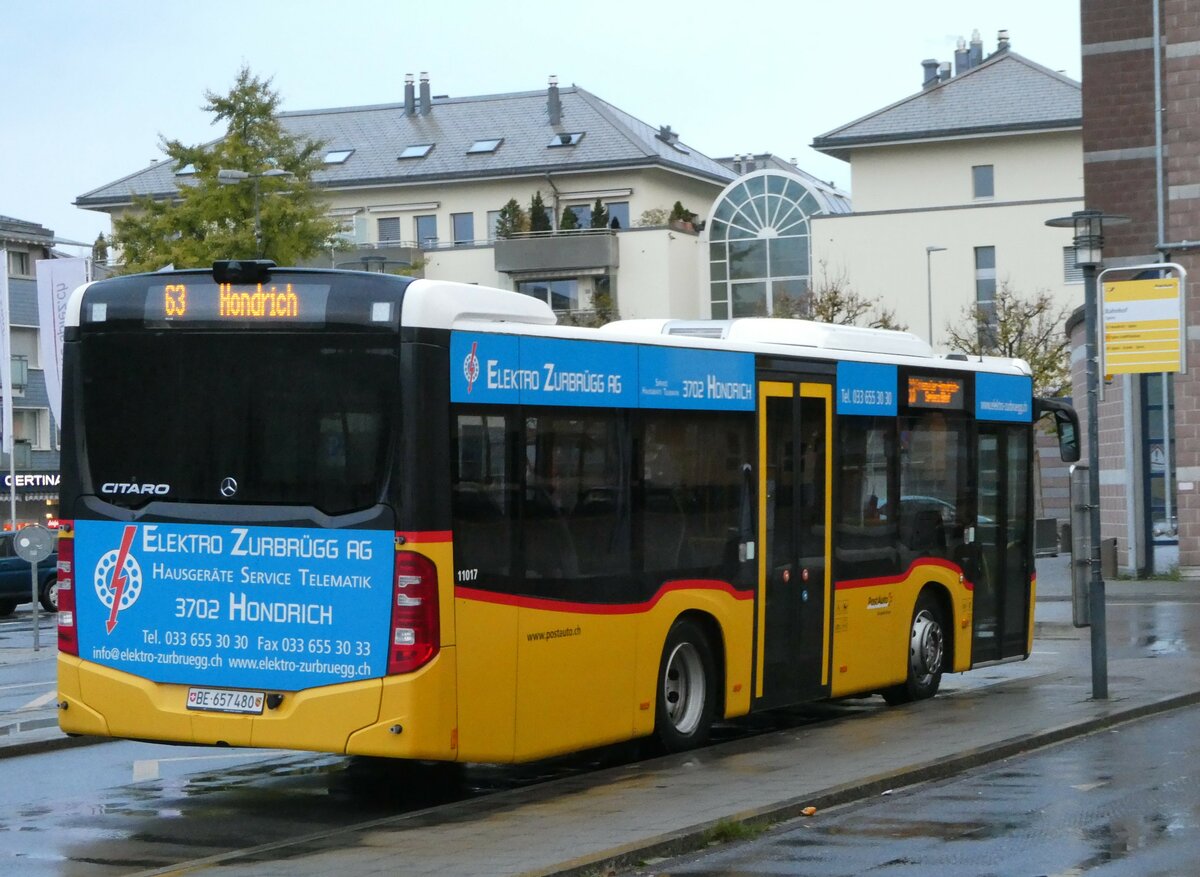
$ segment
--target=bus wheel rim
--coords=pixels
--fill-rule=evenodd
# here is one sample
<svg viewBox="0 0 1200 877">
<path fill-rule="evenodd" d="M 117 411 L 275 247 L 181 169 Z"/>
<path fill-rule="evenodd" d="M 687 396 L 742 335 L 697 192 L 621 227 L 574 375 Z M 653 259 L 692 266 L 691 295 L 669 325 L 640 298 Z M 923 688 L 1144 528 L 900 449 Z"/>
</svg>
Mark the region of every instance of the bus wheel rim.
<svg viewBox="0 0 1200 877">
<path fill-rule="evenodd" d="M 664 694 L 665 708 L 670 725 L 679 733 L 685 735 L 693 733 L 699 726 L 704 709 L 705 691 L 704 668 L 699 652 L 694 644 L 686 642 L 676 646 L 669 655 L 664 672 Z"/>
<path fill-rule="evenodd" d="M 910 650 L 910 663 L 914 678 L 923 684 L 927 684 L 937 672 L 941 670 L 944 654 L 944 637 L 940 624 L 928 611 L 923 610 L 914 618 Z"/>
</svg>

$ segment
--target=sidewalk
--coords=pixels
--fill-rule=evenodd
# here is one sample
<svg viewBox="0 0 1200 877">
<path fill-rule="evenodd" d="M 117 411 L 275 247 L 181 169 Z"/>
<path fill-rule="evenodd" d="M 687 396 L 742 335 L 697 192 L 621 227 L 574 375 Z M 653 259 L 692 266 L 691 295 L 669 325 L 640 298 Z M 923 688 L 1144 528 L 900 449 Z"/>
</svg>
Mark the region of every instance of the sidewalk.
<svg viewBox="0 0 1200 877">
<path fill-rule="evenodd" d="M 1167 652 L 1142 647 L 1124 630 L 1109 627 L 1109 700 L 1092 700 L 1088 632 L 1071 627 L 1066 558 L 1039 559 L 1038 639 L 1030 660 L 946 676 L 942 694 L 932 700 L 890 710 L 875 697 L 832 707 L 846 716 L 839 721 L 789 729 L 709 747 L 698 752 L 604 770 L 348 828 L 318 832 L 297 841 L 235 851 L 151 873 L 187 874 L 222 865 L 222 873 L 268 877 L 340 874 L 379 875 L 496 875 L 599 874 L 608 866 L 629 866 L 704 845 L 705 832 L 727 822 L 768 823 L 799 816 L 805 807 L 824 808 L 947 775 L 1145 715 L 1200 702 L 1200 655 L 1185 647 Z M 1195 601 L 1200 585 L 1168 582 L 1113 582 L 1107 592 L 1130 629 L 1156 611 L 1140 604 L 1175 597 Z"/>
</svg>

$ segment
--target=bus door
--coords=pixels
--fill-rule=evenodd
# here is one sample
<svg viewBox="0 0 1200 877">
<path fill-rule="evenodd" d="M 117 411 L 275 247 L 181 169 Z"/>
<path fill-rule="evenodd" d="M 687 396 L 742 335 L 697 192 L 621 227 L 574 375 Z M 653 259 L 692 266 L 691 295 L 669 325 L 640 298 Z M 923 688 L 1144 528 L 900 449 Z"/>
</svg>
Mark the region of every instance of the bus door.
<svg viewBox="0 0 1200 877">
<path fill-rule="evenodd" d="M 1029 515 L 1030 427 L 979 422 L 977 445 L 978 477 L 978 512 L 976 521 L 972 661 L 976 663 L 1026 655 L 1030 610 L 1030 547 L 1028 543 Z"/>
<path fill-rule="evenodd" d="M 755 704 L 768 707 L 814 699 L 829 692 L 830 516 L 832 385 L 827 379 L 760 380 L 758 387 L 758 512 L 759 530 Z"/>
</svg>

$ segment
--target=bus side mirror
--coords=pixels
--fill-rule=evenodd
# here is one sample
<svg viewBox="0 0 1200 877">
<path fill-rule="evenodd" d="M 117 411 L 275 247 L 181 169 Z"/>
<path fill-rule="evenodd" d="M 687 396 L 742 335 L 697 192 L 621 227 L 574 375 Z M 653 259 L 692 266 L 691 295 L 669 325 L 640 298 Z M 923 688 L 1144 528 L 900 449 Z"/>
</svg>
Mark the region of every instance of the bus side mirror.
<svg viewBox="0 0 1200 877">
<path fill-rule="evenodd" d="M 1052 414 L 1059 445 L 1061 459 L 1068 463 L 1077 462 L 1080 458 L 1079 422 L 1078 417 L 1072 405 L 1063 399 L 1035 399 L 1035 413 L 1037 419 L 1047 414 Z"/>
</svg>

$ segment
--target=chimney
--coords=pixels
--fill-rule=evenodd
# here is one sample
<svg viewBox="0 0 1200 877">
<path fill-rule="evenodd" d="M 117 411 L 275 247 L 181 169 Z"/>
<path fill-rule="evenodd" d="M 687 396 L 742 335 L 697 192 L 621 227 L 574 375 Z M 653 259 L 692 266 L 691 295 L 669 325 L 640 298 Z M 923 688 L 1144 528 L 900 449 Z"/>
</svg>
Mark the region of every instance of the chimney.
<svg viewBox="0 0 1200 877">
<path fill-rule="evenodd" d="M 969 46 L 970 64 L 972 68 L 977 66 L 983 62 L 983 46 L 979 30 L 974 28 Z"/>
<path fill-rule="evenodd" d="M 937 83 L 939 62 L 935 59 L 927 59 L 921 62 L 924 72 L 922 88 L 929 88 Z"/>
<path fill-rule="evenodd" d="M 428 73 L 424 71 L 420 73 L 420 110 L 421 114 L 429 114 L 431 107 L 431 99 L 429 78 Z"/>
<path fill-rule="evenodd" d="M 970 54 L 965 39 L 959 36 L 954 56 L 955 75 L 961 75 L 971 69 Z"/>
<path fill-rule="evenodd" d="M 558 86 L 557 76 L 552 74 L 549 78 L 548 89 L 548 103 L 547 103 L 549 123 L 552 126 L 557 126 L 561 124 L 562 112 L 562 106 Z"/>
<path fill-rule="evenodd" d="M 1003 52 L 1008 50 L 1010 45 L 1009 37 L 1009 33 L 1007 29 L 1002 29 L 998 31 L 998 38 L 997 53 Z"/>
<path fill-rule="evenodd" d="M 947 82 L 951 77 L 951 66 L 950 62 L 942 62 L 938 69 L 938 82 Z"/>
<path fill-rule="evenodd" d="M 410 116 L 414 116 L 416 111 L 415 102 L 415 97 L 414 78 L 412 73 L 406 73 L 405 78 L 404 103 L 405 111 L 405 115 Z"/>
</svg>

